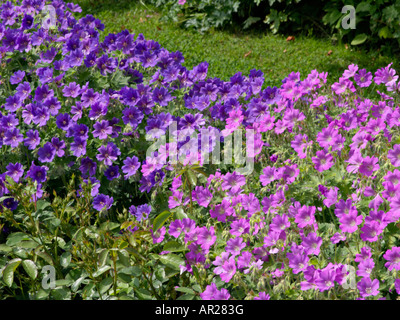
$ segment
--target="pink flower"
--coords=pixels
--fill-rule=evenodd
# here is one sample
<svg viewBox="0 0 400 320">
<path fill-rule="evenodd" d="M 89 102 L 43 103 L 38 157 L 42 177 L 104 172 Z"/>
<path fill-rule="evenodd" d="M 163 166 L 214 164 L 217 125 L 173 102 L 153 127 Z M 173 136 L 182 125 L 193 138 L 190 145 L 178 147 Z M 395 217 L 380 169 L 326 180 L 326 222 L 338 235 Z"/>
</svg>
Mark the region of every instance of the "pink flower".
<svg viewBox="0 0 400 320">
<path fill-rule="evenodd" d="M 184 5 L 186 2 L 186 0 L 179 0 L 178 3 L 180 5 Z"/>
</svg>

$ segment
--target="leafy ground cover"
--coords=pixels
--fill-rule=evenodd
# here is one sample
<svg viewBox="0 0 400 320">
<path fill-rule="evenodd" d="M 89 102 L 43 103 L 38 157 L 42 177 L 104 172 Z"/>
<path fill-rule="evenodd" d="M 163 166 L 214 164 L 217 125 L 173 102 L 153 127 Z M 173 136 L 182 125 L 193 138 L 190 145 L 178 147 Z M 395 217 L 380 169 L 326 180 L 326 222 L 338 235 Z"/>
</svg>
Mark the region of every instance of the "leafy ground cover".
<svg viewBox="0 0 400 320">
<path fill-rule="evenodd" d="M 169 51 L 153 40 L 125 29 L 116 33 L 104 34 L 105 24 L 90 14 L 76 20 L 81 8 L 77 5 L 60 1 L 24 0 L 2 3 L 0 9 L 0 106 L 0 173 L 1 228 L 0 241 L 0 298 L 5 299 L 340 299 L 398 299 L 400 291 L 400 159 L 400 138 L 399 77 L 392 64 L 371 71 L 351 63 L 336 80 L 329 84 L 327 71 L 314 69 L 304 76 L 294 71 L 283 78 L 280 85 L 263 88 L 266 77 L 262 70 L 253 69 L 247 74 L 236 72 L 226 81 L 208 75 L 209 63 L 203 62 L 189 69 L 182 65 L 185 57 L 178 51 Z"/>
</svg>

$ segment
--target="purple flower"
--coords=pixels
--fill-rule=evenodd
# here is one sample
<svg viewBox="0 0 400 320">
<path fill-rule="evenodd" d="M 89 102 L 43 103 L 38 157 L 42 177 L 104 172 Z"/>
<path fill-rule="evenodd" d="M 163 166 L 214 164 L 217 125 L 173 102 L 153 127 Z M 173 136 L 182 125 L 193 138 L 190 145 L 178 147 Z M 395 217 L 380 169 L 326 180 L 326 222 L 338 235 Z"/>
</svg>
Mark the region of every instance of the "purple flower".
<svg viewBox="0 0 400 320">
<path fill-rule="evenodd" d="M 104 209 L 106 210 L 110 209 L 113 203 L 113 197 L 111 197 L 107 195 L 102 194 L 98 194 L 93 200 L 93 207 L 95 210 L 100 211 Z"/>
<path fill-rule="evenodd" d="M 23 140 L 24 141 L 24 145 L 28 147 L 29 150 L 33 150 L 37 147 L 36 146 L 40 144 L 41 138 L 39 137 L 39 133 L 36 129 L 34 132 L 31 128 L 30 130 L 28 130 L 26 134 L 27 136 L 28 137 Z"/>
<path fill-rule="evenodd" d="M 131 156 L 133 157 L 128 157 L 123 161 L 124 165 L 123 167 L 122 165 L 122 170 L 125 175 L 125 179 L 129 179 L 128 178 L 136 173 L 140 166 L 140 162 L 139 162 L 137 157 L 135 156 Z"/>
<path fill-rule="evenodd" d="M 248 219 L 241 218 L 241 219 L 232 222 L 230 226 L 231 228 L 230 233 L 235 236 L 240 236 L 243 234 L 249 233 L 250 228 L 250 224 Z"/>
<path fill-rule="evenodd" d="M 363 277 L 367 277 L 369 278 L 373 269 L 375 265 L 373 259 L 369 258 L 368 259 L 361 261 L 358 267 L 357 273 L 356 271 L 357 276 Z"/>
<path fill-rule="evenodd" d="M 110 166 L 105 170 L 104 174 L 107 179 L 111 181 L 112 180 L 119 177 L 119 169 L 118 165 L 114 165 L 116 166 Z"/>
<path fill-rule="evenodd" d="M 400 144 L 397 144 L 393 146 L 393 149 L 388 151 L 388 155 L 387 156 L 389 160 L 390 160 L 392 165 L 396 167 L 400 166 Z"/>
<path fill-rule="evenodd" d="M 225 251 L 231 253 L 232 257 L 233 256 L 239 255 L 241 250 L 246 247 L 246 245 L 241 237 L 235 237 L 237 238 L 232 238 L 227 241 L 227 244 L 225 248 Z"/>
<path fill-rule="evenodd" d="M 23 136 L 17 128 L 12 128 L 10 129 L 5 131 L 5 135 L 3 141 L 4 144 L 6 145 L 10 145 L 12 149 L 18 147 L 19 143 L 23 141 Z"/>
<path fill-rule="evenodd" d="M 350 213 L 341 215 L 339 220 L 340 224 L 340 229 L 344 232 L 352 233 L 358 230 L 358 225 L 360 225 L 363 221 L 363 216 L 361 215 L 357 215 L 357 211 L 353 211 Z"/>
<path fill-rule="evenodd" d="M 21 163 L 16 162 L 18 163 L 12 164 L 14 163 L 9 163 L 6 168 L 7 169 L 6 174 L 6 175 L 11 177 L 14 181 L 18 183 L 21 177 L 23 176 L 24 170 Z"/>
<path fill-rule="evenodd" d="M 23 79 L 25 75 L 25 72 L 23 71 L 18 71 L 14 73 L 10 78 L 10 83 L 13 84 L 19 84 Z"/>
<path fill-rule="evenodd" d="M 170 94 L 166 88 L 162 87 L 156 87 L 153 92 L 153 96 L 152 94 L 153 101 L 161 105 L 162 106 L 168 106 L 168 104 L 172 99 L 172 98 Z"/>
<path fill-rule="evenodd" d="M 74 156 L 79 157 L 86 154 L 86 147 L 87 143 L 86 139 L 79 137 L 75 137 L 73 142 L 70 144 L 70 148 Z"/>
<path fill-rule="evenodd" d="M 221 280 L 227 283 L 230 281 L 235 274 L 237 269 L 236 268 L 236 264 L 235 259 L 234 257 L 230 257 L 227 261 L 226 260 L 222 266 L 222 271 L 220 274 Z"/>
<path fill-rule="evenodd" d="M 67 113 L 63 113 L 65 114 L 59 114 L 56 119 L 56 123 L 57 127 L 58 127 L 63 130 L 66 131 L 68 130 L 72 123 L 71 122 L 71 118 L 69 114 Z"/>
<path fill-rule="evenodd" d="M 46 181 L 46 176 L 48 168 L 49 167 L 43 166 L 36 166 L 33 161 L 32 161 L 30 169 L 27 172 L 26 176 L 39 183 L 40 184 Z"/>
<path fill-rule="evenodd" d="M 92 133 L 93 133 L 93 137 L 98 138 L 101 140 L 107 139 L 108 135 L 111 135 L 113 130 L 112 131 L 112 126 L 109 125 L 109 121 L 105 120 L 100 121 L 102 122 L 96 122 L 93 126 L 94 129 Z"/>
<path fill-rule="evenodd" d="M 259 295 L 255 297 L 254 296 L 254 300 L 270 300 L 270 295 L 265 293 L 266 292 L 259 292 Z"/>
<path fill-rule="evenodd" d="M 89 176 L 94 176 L 96 172 L 97 165 L 98 164 L 88 157 L 81 159 L 81 165 L 79 168 L 81 172 L 83 177 L 86 178 Z"/>
<path fill-rule="evenodd" d="M 80 85 L 75 83 L 76 82 L 72 82 L 70 83 L 64 87 L 63 92 L 64 97 L 69 97 L 76 98 L 79 94 L 80 96 L 81 90 Z"/>
<path fill-rule="evenodd" d="M 306 251 L 307 255 L 313 254 L 314 255 L 319 255 L 321 244 L 322 246 L 322 238 L 317 236 L 315 232 L 311 232 L 313 233 L 309 233 L 306 237 L 302 237 L 302 245 Z"/>
<path fill-rule="evenodd" d="M 166 228 L 167 227 L 163 226 L 161 228 L 157 230 L 153 233 L 153 229 L 150 229 L 154 244 L 157 243 L 161 243 L 164 239 L 166 231 Z"/>
<path fill-rule="evenodd" d="M 374 242 L 378 240 L 378 235 L 383 231 L 380 224 L 376 221 L 372 221 L 370 222 L 366 222 L 362 228 L 361 229 L 362 232 L 360 236 L 363 241 Z"/>
<path fill-rule="evenodd" d="M 56 150 L 52 143 L 48 142 L 46 142 L 44 146 L 40 148 L 39 147 L 38 153 L 39 161 L 44 162 L 42 163 L 48 162 L 52 162 L 55 156 L 56 152 Z"/>
<path fill-rule="evenodd" d="M 362 262 L 367 260 L 371 258 L 372 257 L 371 248 L 367 246 L 361 248 L 361 253 L 357 254 L 356 255 L 355 262 Z"/>
<path fill-rule="evenodd" d="M 96 155 L 96 157 L 98 161 L 102 161 L 105 165 L 109 166 L 113 164 L 111 163 L 116 160 L 121 153 L 119 149 L 114 143 L 110 142 L 108 142 L 107 146 L 102 145 L 98 150 L 99 152 L 100 153 Z"/>
<path fill-rule="evenodd" d="M 217 238 L 215 234 L 215 230 L 213 226 L 211 226 L 209 230 L 207 227 L 203 227 L 199 230 L 198 235 L 198 242 L 200 245 L 202 249 L 207 250 L 214 244 Z"/>
<path fill-rule="evenodd" d="M 204 207 L 207 208 L 212 198 L 213 197 L 211 192 L 207 188 L 200 186 L 196 186 L 192 193 L 193 194 L 193 198 L 199 205 Z"/>
<path fill-rule="evenodd" d="M 303 205 L 298 211 L 296 215 L 295 216 L 295 221 L 298 225 L 299 228 L 303 228 L 307 226 L 311 226 L 314 224 L 315 220 L 315 210 L 316 210 L 315 206 L 309 206 Z"/>
<path fill-rule="evenodd" d="M 184 226 L 181 220 L 177 219 L 178 220 L 175 220 L 170 223 L 168 233 L 172 236 L 176 238 L 178 238 L 183 231 Z"/>
<path fill-rule="evenodd" d="M 312 161 L 315 165 L 315 169 L 320 172 L 327 170 L 333 166 L 334 164 L 333 158 L 331 154 L 326 152 L 327 151 L 323 150 L 321 151 L 317 151 L 316 153 L 316 157 L 312 157 Z"/>
<path fill-rule="evenodd" d="M 12 211 L 16 210 L 16 209 L 18 206 L 18 201 L 13 198 L 10 198 L 3 200 L 3 205 L 7 208 Z"/>
<path fill-rule="evenodd" d="M 4 104 L 4 108 L 9 111 L 11 112 L 15 112 L 16 111 L 21 107 L 22 103 L 22 102 L 19 96 L 15 95 L 14 96 L 10 96 L 7 98 L 6 99 L 6 103 Z"/>
<path fill-rule="evenodd" d="M 211 284 L 207 286 L 204 292 L 200 293 L 200 296 L 202 300 L 229 300 L 230 296 L 230 295 L 227 289 L 223 288 L 220 290 L 218 290 L 216 285 L 215 283 L 211 283 Z"/>
<path fill-rule="evenodd" d="M 283 215 L 277 215 L 273 218 L 271 223 L 270 226 L 270 230 L 278 231 L 282 231 L 290 227 L 290 222 L 287 215 L 285 214 L 281 214 Z"/>
</svg>

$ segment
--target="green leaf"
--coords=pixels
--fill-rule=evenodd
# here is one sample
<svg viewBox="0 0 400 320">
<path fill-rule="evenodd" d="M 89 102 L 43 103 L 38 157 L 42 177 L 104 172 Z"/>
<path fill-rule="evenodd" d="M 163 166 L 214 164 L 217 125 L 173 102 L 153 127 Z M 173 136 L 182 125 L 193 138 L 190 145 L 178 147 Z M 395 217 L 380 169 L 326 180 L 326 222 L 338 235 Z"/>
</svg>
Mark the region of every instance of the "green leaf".
<svg viewBox="0 0 400 320">
<path fill-rule="evenodd" d="M 72 284 L 71 289 L 74 292 L 76 292 L 79 288 L 82 283 L 86 278 L 87 276 L 85 275 L 79 278 Z"/>
<path fill-rule="evenodd" d="M 359 34 L 352 40 L 351 45 L 359 45 L 363 43 L 367 40 L 368 36 L 364 33 L 360 34 Z"/>
<path fill-rule="evenodd" d="M 181 220 L 189 217 L 187 215 L 184 211 L 182 207 L 177 207 L 175 211 L 175 208 L 174 211 L 173 216 L 174 220 Z"/>
<path fill-rule="evenodd" d="M 63 268 L 67 268 L 71 262 L 71 259 L 72 257 L 70 252 L 65 252 L 61 255 L 60 259 L 60 263 Z"/>
<path fill-rule="evenodd" d="M 0 253 L 7 253 L 13 250 L 12 249 L 10 246 L 9 246 L 5 244 L 0 244 Z"/>
<path fill-rule="evenodd" d="M 100 267 L 102 267 L 106 263 L 109 251 L 107 250 L 109 249 L 102 249 L 100 253 L 99 252 L 98 262 Z"/>
<path fill-rule="evenodd" d="M 165 211 L 161 213 L 154 219 L 153 224 L 153 233 L 155 233 L 158 229 L 162 227 L 163 225 L 168 219 L 172 214 L 172 213 L 168 211 Z"/>
<path fill-rule="evenodd" d="M 183 287 L 179 287 L 174 289 L 177 291 L 178 291 L 190 294 L 196 294 L 195 291 L 189 288 Z"/>
<path fill-rule="evenodd" d="M 191 185 L 193 187 L 197 185 L 197 175 L 191 170 L 187 170 L 187 177 L 189 181 L 189 182 Z"/>
<path fill-rule="evenodd" d="M 193 300 L 195 298 L 195 294 L 185 294 L 183 295 L 178 297 L 177 300 Z"/>
<path fill-rule="evenodd" d="M 14 233 L 10 234 L 8 238 L 7 239 L 6 244 L 9 246 L 13 246 L 19 243 L 23 240 L 29 240 L 30 238 L 25 233 L 19 232 Z"/>
<path fill-rule="evenodd" d="M 102 280 L 99 285 L 100 293 L 103 294 L 111 287 L 113 283 L 113 279 L 110 277 L 109 277 Z"/>
<path fill-rule="evenodd" d="M 176 270 L 180 270 L 180 266 L 183 265 L 185 265 L 185 263 L 184 259 L 183 259 L 177 255 L 173 254 L 169 254 L 165 255 L 160 255 L 159 258 L 162 263 L 167 266 L 171 268 Z"/>
<path fill-rule="evenodd" d="M 111 269 L 112 267 L 108 265 L 106 265 L 100 268 L 94 273 L 93 272 L 93 277 L 97 277 L 104 273 L 105 272 Z"/>
<path fill-rule="evenodd" d="M 22 265 L 27 274 L 29 275 L 31 279 L 35 280 L 38 274 L 38 271 L 35 263 L 31 260 L 24 260 L 23 262 L 22 260 Z"/>
<path fill-rule="evenodd" d="M 68 290 L 64 288 L 57 288 L 51 291 L 51 296 L 56 300 L 71 300 L 71 292 Z"/>
<path fill-rule="evenodd" d="M 356 8 L 356 12 L 369 12 L 370 8 L 370 3 L 366 2 L 362 2 L 358 4 Z"/>
<path fill-rule="evenodd" d="M 50 203 L 46 201 L 42 200 L 38 200 L 36 206 L 37 211 L 42 210 L 47 207 L 50 206 Z"/>
<path fill-rule="evenodd" d="M 12 286 L 14 277 L 14 273 L 17 268 L 22 261 L 23 260 L 19 258 L 15 258 L 17 259 L 10 260 L 3 272 L 3 279 L 7 286 L 10 287 Z"/>
<path fill-rule="evenodd" d="M 163 248 L 163 251 L 176 252 L 181 252 L 187 250 L 187 248 L 183 245 L 182 245 L 177 242 L 172 240 L 166 243 Z"/>
<path fill-rule="evenodd" d="M 388 38 L 392 38 L 393 36 L 388 27 L 389 26 L 384 26 L 386 27 L 381 28 L 378 33 L 378 36 L 381 38 L 387 39 Z"/>
</svg>

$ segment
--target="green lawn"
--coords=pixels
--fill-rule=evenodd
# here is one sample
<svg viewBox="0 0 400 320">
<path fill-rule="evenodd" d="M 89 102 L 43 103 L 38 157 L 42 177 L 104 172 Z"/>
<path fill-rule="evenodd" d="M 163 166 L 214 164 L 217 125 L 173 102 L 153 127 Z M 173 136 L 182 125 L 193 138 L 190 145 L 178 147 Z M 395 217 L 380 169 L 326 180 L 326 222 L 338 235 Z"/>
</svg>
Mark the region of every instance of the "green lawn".
<svg viewBox="0 0 400 320">
<path fill-rule="evenodd" d="M 181 51 L 185 58 L 185 67 L 190 68 L 204 61 L 209 62 L 209 76 L 216 77 L 226 81 L 234 74 L 240 71 L 246 76 L 251 69 L 260 69 L 265 73 L 266 85 L 280 85 L 282 79 L 293 71 L 299 71 L 303 79 L 312 69 L 328 72 L 328 82 L 332 83 L 338 79 L 349 64 L 354 63 L 374 73 L 377 68 L 383 67 L 393 61 L 397 71 L 399 65 L 393 57 L 381 56 L 377 51 L 370 53 L 359 52 L 358 48 L 333 45 L 330 40 L 305 37 L 297 37 L 292 41 L 286 41 L 287 36 L 273 35 L 267 32 L 235 33 L 227 31 L 211 31 L 205 34 L 183 29 L 173 23 L 168 23 L 160 21 L 161 16 L 154 8 L 142 5 L 141 1 L 117 0 L 73 0 L 73 2 L 81 5 L 83 10 L 82 15 L 91 14 L 102 20 L 106 27 L 105 34 L 119 32 L 125 28 L 136 34 L 142 33 L 147 38 L 159 42 L 161 46 L 170 51 Z"/>
</svg>

